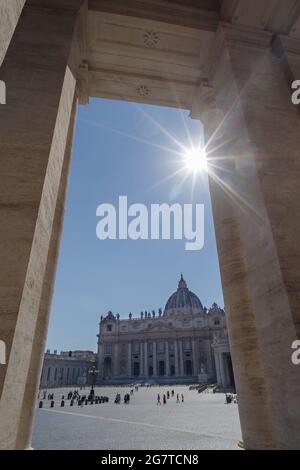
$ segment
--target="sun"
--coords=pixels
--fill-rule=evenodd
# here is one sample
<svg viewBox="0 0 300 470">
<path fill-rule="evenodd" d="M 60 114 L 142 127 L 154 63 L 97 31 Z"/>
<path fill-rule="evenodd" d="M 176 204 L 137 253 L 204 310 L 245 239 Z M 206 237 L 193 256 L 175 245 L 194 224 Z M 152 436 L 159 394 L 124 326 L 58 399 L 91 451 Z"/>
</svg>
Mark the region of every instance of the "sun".
<svg viewBox="0 0 300 470">
<path fill-rule="evenodd" d="M 191 148 L 189 149 L 185 149 L 182 155 L 183 155 L 185 166 L 189 171 L 195 173 L 199 173 L 207 170 L 207 162 L 206 153 L 204 149 L 202 148 Z"/>
</svg>

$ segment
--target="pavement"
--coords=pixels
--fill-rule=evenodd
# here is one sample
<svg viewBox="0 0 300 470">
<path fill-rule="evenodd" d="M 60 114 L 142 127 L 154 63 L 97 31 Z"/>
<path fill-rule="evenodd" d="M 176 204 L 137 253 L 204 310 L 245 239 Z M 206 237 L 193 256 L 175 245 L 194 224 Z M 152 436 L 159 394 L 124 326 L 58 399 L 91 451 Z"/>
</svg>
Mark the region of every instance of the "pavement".
<svg viewBox="0 0 300 470">
<path fill-rule="evenodd" d="M 189 390 L 187 386 L 153 386 L 148 388 L 142 387 L 131 397 L 130 404 L 123 404 L 124 394 L 130 391 L 130 387 L 95 387 L 95 395 L 107 395 L 110 399 L 109 403 L 79 406 L 75 403 L 72 408 L 69 401 L 65 402 L 65 407 L 60 407 L 61 397 L 76 388 L 48 390 L 48 394 L 54 392 L 55 396 L 55 407 L 51 409 L 49 400 L 44 400 L 44 405 L 42 409 L 37 408 L 36 412 L 32 444 L 34 449 L 54 449 L 135 450 L 167 450 L 238 449 L 237 445 L 241 437 L 237 403 L 225 404 L 225 394 L 206 392 L 199 394 L 194 390 Z M 168 400 L 166 405 L 157 405 L 157 394 L 162 395 L 173 388 L 175 392 L 175 397 Z M 115 393 L 120 393 L 122 398 L 121 404 L 114 404 Z M 176 403 L 176 393 L 184 394 L 184 402 Z M 87 388 L 82 394 L 90 392 Z"/>
</svg>

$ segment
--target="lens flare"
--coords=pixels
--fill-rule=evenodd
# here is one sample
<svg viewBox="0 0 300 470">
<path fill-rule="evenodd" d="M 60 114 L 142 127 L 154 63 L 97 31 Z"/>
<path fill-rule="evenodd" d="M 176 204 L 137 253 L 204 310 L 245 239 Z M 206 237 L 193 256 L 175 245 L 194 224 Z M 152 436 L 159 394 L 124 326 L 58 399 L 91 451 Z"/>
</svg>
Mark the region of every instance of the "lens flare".
<svg viewBox="0 0 300 470">
<path fill-rule="evenodd" d="M 183 156 L 185 161 L 185 168 L 194 173 L 197 173 L 202 172 L 207 170 L 207 161 L 206 154 L 203 148 L 190 148 L 192 149 L 187 149 L 183 152 Z"/>
</svg>

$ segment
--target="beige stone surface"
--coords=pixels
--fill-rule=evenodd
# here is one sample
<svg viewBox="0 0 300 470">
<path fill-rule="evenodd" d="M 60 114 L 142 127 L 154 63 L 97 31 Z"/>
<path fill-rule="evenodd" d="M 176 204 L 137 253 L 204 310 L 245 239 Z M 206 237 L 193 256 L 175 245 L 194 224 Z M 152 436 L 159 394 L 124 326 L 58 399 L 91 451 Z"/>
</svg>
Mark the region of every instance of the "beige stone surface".
<svg viewBox="0 0 300 470">
<path fill-rule="evenodd" d="M 0 0 L 0 67 L 1 65 L 8 47 L 15 29 L 17 23 L 26 0 Z"/>
<path fill-rule="evenodd" d="M 49 251 L 54 249 L 51 245 L 58 236 L 57 227 L 53 227 L 57 204 L 61 204 L 62 188 L 59 195 L 60 184 L 67 144 L 70 118 L 72 113 L 76 81 L 67 65 L 69 58 L 77 10 L 49 11 L 45 14 L 38 9 L 25 6 L 22 17 L 18 23 L 16 38 L 12 42 L 2 66 L 1 75 L 8 84 L 8 105 L 0 110 L 0 128 L 2 172 L 0 204 L 1 212 L 1 298 L 5 299 L 1 306 L 0 337 L 5 340 L 8 352 L 7 366 L 0 369 L 1 388 L 0 415 L 0 448 L 13 448 L 17 446 L 17 435 L 20 444 L 26 441 L 20 422 L 21 417 L 23 429 L 27 419 L 27 435 L 29 435 L 34 389 L 38 382 L 41 358 L 40 354 L 46 333 L 47 315 L 44 303 L 48 283 L 52 283 L 54 268 L 47 266 Z M 56 54 L 32 55 L 38 44 L 40 52 L 47 52 L 53 40 Z M 36 25 L 35 34 L 28 40 L 33 20 Z M 22 65 L 26 58 L 31 66 Z M 30 106 L 30 120 L 26 106 Z M 49 263 L 56 263 L 50 256 Z"/>
<path fill-rule="evenodd" d="M 299 231 L 299 161 L 297 157 L 299 145 L 299 119 L 296 107 L 291 103 L 289 86 L 281 66 L 281 60 L 272 54 L 269 48 L 270 38 L 267 33 L 258 35 L 257 31 L 234 28 L 224 25 L 218 31 L 216 42 L 215 56 L 210 68 L 211 80 L 215 90 L 216 106 L 223 111 L 225 118 L 223 126 L 225 137 L 218 153 L 227 157 L 220 174 L 227 184 L 215 203 L 214 219 L 223 218 L 223 230 L 225 229 L 224 206 L 220 201 L 225 198 L 231 199 L 234 207 L 234 216 L 227 219 L 228 231 L 235 225 L 235 233 L 225 249 L 222 236 L 219 245 L 220 261 L 226 304 L 229 308 L 228 326 L 237 384 L 246 372 L 251 387 L 239 390 L 241 424 L 246 446 L 250 448 L 265 447 L 266 441 L 256 439 L 257 433 L 267 431 L 267 421 L 270 425 L 269 432 L 271 447 L 291 449 L 300 447 L 300 417 L 299 410 L 300 376 L 291 360 L 291 344 L 299 335 L 299 246 L 294 237 Z M 242 417 L 246 408 L 260 389 L 263 397 L 248 410 L 259 417 L 251 430 L 251 419 Z M 250 355 L 242 358 L 241 349 L 247 350 L 251 344 L 253 338 L 252 348 L 257 357 L 256 366 L 253 370 Z M 250 313 L 243 316 L 236 317 L 236 307 L 240 297 L 240 308 Z M 222 262 L 222 255 L 232 263 L 227 275 Z M 265 402 L 265 422 L 261 417 L 257 408 Z M 245 284 L 242 299 L 237 285 L 244 280 Z M 239 250 L 238 260 L 242 265 L 234 264 L 235 254 Z M 221 232 L 216 224 L 217 239 Z M 241 347 L 239 352 L 234 350 L 239 343 Z M 245 330 L 249 318 L 249 331 Z"/>
<path fill-rule="evenodd" d="M 221 188 L 212 180 L 211 187 L 218 248 L 233 360 L 239 396 L 239 407 L 243 437 L 247 448 L 300 449 L 300 373 L 291 362 L 291 343 L 300 336 L 300 246 L 298 240 L 300 229 L 299 141 L 300 129 L 298 108 L 291 104 L 290 82 L 300 74 L 300 2 L 289 0 L 285 2 L 224 0 L 221 10 L 217 1 L 164 2 L 160 0 L 123 1 L 91 0 L 88 4 L 78 0 L 27 0 L 26 4 L 20 0 L 0 0 L 0 77 L 7 85 L 7 105 L 0 107 L 0 226 L 1 240 L 0 263 L 0 338 L 6 342 L 8 357 L 7 365 L 0 368 L 0 448 L 24 447 L 29 445 L 33 403 L 39 376 L 57 254 L 63 196 L 65 189 L 75 86 L 82 102 L 87 102 L 90 95 L 191 109 L 193 117 L 206 110 L 213 94 L 219 117 L 203 119 L 209 135 L 220 118 L 224 119 L 220 152 L 229 158 L 217 176 L 226 183 Z M 274 42 L 273 33 L 282 34 Z"/>
</svg>

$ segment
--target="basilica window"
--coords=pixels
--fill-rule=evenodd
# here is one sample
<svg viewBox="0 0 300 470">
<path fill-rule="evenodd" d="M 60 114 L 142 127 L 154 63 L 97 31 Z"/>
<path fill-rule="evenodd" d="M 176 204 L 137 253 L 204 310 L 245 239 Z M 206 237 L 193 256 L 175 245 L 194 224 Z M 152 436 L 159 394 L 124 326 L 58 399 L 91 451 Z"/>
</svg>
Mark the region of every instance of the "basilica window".
<svg viewBox="0 0 300 470">
<path fill-rule="evenodd" d="M 148 344 L 149 352 L 150 353 L 154 352 L 153 351 L 153 344 L 151 343 Z"/>
<path fill-rule="evenodd" d="M 170 351 L 174 351 L 174 344 L 175 343 L 171 342 L 170 341 L 169 346 Z"/>
<path fill-rule="evenodd" d="M 220 325 L 220 319 L 216 317 L 215 319 L 214 317 L 214 324 L 215 326 Z"/>
<path fill-rule="evenodd" d="M 139 352 L 140 348 L 140 347 L 139 343 L 134 343 L 133 348 L 133 350 L 135 353 Z"/>
<path fill-rule="evenodd" d="M 184 350 L 191 350 L 191 340 L 189 339 L 185 339 L 183 343 Z"/>
<path fill-rule="evenodd" d="M 111 332 L 112 330 L 112 324 L 108 324 L 106 327 L 106 331 Z"/>
<path fill-rule="evenodd" d="M 164 341 L 159 341 L 158 344 L 158 352 L 164 352 Z"/>
<path fill-rule="evenodd" d="M 105 345 L 104 343 L 104 353 L 107 354 L 111 354 L 112 348 L 111 349 L 111 345 L 110 343 L 106 343 Z"/>
</svg>

